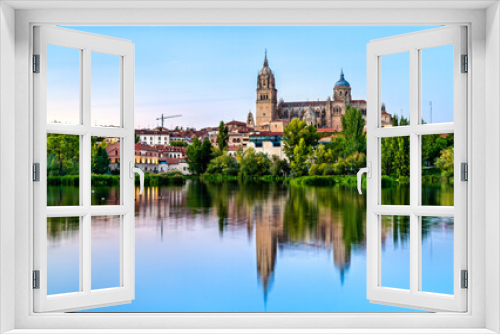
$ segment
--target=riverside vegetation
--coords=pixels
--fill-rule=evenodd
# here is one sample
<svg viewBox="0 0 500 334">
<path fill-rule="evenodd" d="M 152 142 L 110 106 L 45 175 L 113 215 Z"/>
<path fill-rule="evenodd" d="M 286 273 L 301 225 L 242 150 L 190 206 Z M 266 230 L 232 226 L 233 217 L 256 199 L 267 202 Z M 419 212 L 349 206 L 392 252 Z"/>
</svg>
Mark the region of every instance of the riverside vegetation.
<svg viewBox="0 0 500 334">
<path fill-rule="evenodd" d="M 358 109 L 349 106 L 342 118 L 343 132 L 334 137 L 331 142 L 325 144 L 319 143 L 321 137 L 314 125 L 307 125 L 305 121 L 294 119 L 285 127 L 283 137 L 283 150 L 288 160 L 258 152 L 251 148 L 246 150 L 238 149 L 234 158 L 227 153 L 229 135 L 227 127 L 220 121 L 216 148 L 206 138 L 203 142 L 194 137 L 192 144 L 188 146 L 186 154 L 191 175 L 183 175 L 179 173 L 146 174 L 145 181 L 146 186 L 181 185 L 189 178 L 199 178 L 211 182 L 234 181 L 255 182 L 253 181 L 272 182 L 281 181 L 291 185 L 316 186 L 328 186 L 338 183 L 356 183 L 356 172 L 366 165 L 366 135 L 363 131 L 365 124 L 362 114 Z M 79 137 L 74 135 L 47 134 L 47 168 L 48 184 L 77 186 L 79 182 Z M 437 182 L 446 183 L 453 183 L 453 134 L 445 135 L 427 135 L 422 137 L 422 182 L 427 183 Z M 381 145 L 381 157 L 382 187 L 390 187 L 393 183 L 404 184 L 409 182 L 409 156 L 410 148 L 409 137 L 382 138 Z M 110 186 L 119 184 L 119 170 L 109 168 L 110 159 L 105 148 L 108 144 L 101 138 L 92 136 L 92 185 L 101 186 Z M 410 124 L 406 118 L 395 115 L 393 119 L 393 126 L 404 126 Z"/>
</svg>

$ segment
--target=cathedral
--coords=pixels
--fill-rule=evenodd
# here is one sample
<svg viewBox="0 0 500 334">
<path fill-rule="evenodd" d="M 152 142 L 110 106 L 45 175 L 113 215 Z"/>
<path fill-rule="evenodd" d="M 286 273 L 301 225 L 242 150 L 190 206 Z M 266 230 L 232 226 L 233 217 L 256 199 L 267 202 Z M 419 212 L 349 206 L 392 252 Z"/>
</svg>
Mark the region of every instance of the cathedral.
<svg viewBox="0 0 500 334">
<path fill-rule="evenodd" d="M 319 128 L 333 129 L 332 131 L 342 131 L 342 124 L 341 119 L 344 114 L 348 105 L 355 107 L 360 110 L 366 122 L 366 108 L 367 104 L 365 100 L 353 100 L 351 94 L 351 88 L 349 83 L 345 78 L 343 71 L 341 71 L 339 80 L 335 84 L 333 90 L 333 96 L 325 101 L 306 101 L 286 102 L 281 99 L 278 103 L 277 96 L 277 89 L 274 75 L 269 65 L 266 52 L 264 60 L 264 64 L 258 75 L 257 82 L 256 117 L 254 124 L 253 116 L 250 112 L 247 118 L 247 125 L 262 130 L 277 132 L 283 132 L 284 127 L 293 119 L 298 118 Z M 383 106 L 381 112 L 381 125 L 385 127 L 392 125 L 392 116 L 385 111 L 385 106 Z"/>
</svg>

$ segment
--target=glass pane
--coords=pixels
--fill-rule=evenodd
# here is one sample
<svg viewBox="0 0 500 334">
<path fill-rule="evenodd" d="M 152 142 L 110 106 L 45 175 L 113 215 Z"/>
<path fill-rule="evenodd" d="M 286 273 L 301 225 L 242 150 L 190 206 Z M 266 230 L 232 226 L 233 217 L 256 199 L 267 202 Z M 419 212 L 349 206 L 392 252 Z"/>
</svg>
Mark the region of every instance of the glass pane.
<svg viewBox="0 0 500 334">
<path fill-rule="evenodd" d="M 404 289 L 410 289 L 410 216 L 381 216 L 381 286 Z"/>
<path fill-rule="evenodd" d="M 433 123 L 454 122 L 454 45 L 447 45 L 433 48 L 425 49 L 420 50 L 421 60 L 421 111 L 422 123 L 426 124 Z"/>
<path fill-rule="evenodd" d="M 422 249 L 421 259 L 422 277 L 421 291 L 449 294 L 454 294 L 453 286 L 454 258 L 454 218 L 450 217 L 421 217 Z"/>
<path fill-rule="evenodd" d="M 80 217 L 58 217 L 56 218 L 47 218 L 47 293 L 48 295 L 80 291 L 80 264 L 80 255 L 79 251 L 80 247 L 79 238 Z"/>
<path fill-rule="evenodd" d="M 381 126 L 384 127 L 409 125 L 410 115 L 410 57 L 409 52 L 405 52 L 396 54 L 381 56 L 381 104 Z"/>
<path fill-rule="evenodd" d="M 79 179 L 80 171 L 79 167 L 80 137 L 77 135 L 68 135 L 47 133 L 47 206 L 75 206 L 80 204 L 79 197 Z"/>
<path fill-rule="evenodd" d="M 396 137 L 381 138 L 381 192 L 382 196 L 381 201 L 381 205 L 409 205 L 410 203 L 410 138 L 409 136 Z"/>
<path fill-rule="evenodd" d="M 80 124 L 80 58 L 81 50 L 53 45 L 47 45 L 47 123 Z"/>
<path fill-rule="evenodd" d="M 94 216 L 91 220 L 91 289 L 99 289 L 116 287 L 120 287 L 120 253 L 121 243 L 120 236 L 121 216 Z"/>
<path fill-rule="evenodd" d="M 432 135 L 423 135 L 421 139 L 422 141 L 422 205 L 445 206 L 454 206 L 454 134 L 434 134 Z"/>
<path fill-rule="evenodd" d="M 92 157 L 91 166 L 92 178 L 91 189 L 92 193 L 91 200 L 91 205 L 120 205 L 120 199 L 120 138 L 98 137 L 92 136 Z"/>
<path fill-rule="evenodd" d="M 120 66 L 121 57 L 96 52 L 92 52 L 91 57 L 91 122 L 92 126 L 119 127 L 121 123 L 121 64 Z"/>
</svg>

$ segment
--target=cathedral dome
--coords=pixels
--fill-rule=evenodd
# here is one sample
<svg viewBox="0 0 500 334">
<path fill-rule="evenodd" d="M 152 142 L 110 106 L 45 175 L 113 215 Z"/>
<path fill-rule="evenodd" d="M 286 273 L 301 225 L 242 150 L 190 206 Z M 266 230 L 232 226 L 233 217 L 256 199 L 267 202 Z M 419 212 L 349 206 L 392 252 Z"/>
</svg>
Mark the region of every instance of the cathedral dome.
<svg viewBox="0 0 500 334">
<path fill-rule="evenodd" d="M 350 87 L 350 86 L 349 82 L 345 80 L 343 70 L 341 70 L 340 79 L 336 82 L 335 87 Z"/>
</svg>

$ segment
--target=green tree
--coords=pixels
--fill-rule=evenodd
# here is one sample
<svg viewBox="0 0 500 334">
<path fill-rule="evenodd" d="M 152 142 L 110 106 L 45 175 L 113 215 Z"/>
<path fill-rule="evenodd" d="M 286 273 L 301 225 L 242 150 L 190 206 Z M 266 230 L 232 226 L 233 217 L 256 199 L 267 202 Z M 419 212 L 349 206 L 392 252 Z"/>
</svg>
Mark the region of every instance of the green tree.
<svg viewBox="0 0 500 334">
<path fill-rule="evenodd" d="M 174 141 L 170 142 L 170 146 L 182 147 L 186 147 L 190 145 L 186 142 L 180 140 L 178 141 Z"/>
<path fill-rule="evenodd" d="M 108 173 L 110 160 L 107 152 L 105 148 L 100 145 L 96 148 L 95 153 L 92 157 L 92 173 L 95 174 L 104 174 Z"/>
<path fill-rule="evenodd" d="M 139 144 L 140 142 L 140 135 L 136 134 L 135 135 L 135 144 Z"/>
<path fill-rule="evenodd" d="M 302 176 L 306 174 L 309 166 L 308 161 L 311 151 L 311 147 L 307 145 L 305 139 L 301 138 L 298 145 L 296 145 L 294 151 L 293 156 L 293 160 L 291 160 L 291 168 L 294 176 L 299 177 L 297 176 Z"/>
<path fill-rule="evenodd" d="M 337 163 L 334 164 L 333 168 L 335 175 L 341 175 L 345 174 L 346 166 L 345 160 L 343 158 L 339 158 Z"/>
<path fill-rule="evenodd" d="M 228 148 L 229 133 L 228 127 L 224 126 L 224 122 L 222 120 L 219 125 L 217 139 L 217 144 L 220 151 L 223 151 Z"/>
<path fill-rule="evenodd" d="M 187 161 L 189 166 L 189 170 L 193 173 L 197 175 L 203 174 L 206 170 L 209 163 L 213 156 L 212 147 L 210 141 L 206 138 L 202 143 L 198 138 L 194 138 L 192 144 L 188 146 L 186 153 L 187 157 Z"/>
<path fill-rule="evenodd" d="M 366 152 L 366 137 L 363 130 L 364 130 L 365 122 L 363 118 L 362 113 L 356 107 L 347 106 L 346 111 L 341 120 L 344 134 L 346 141 L 346 148 L 345 146 L 346 155 L 351 155 L 355 152 Z"/>
<path fill-rule="evenodd" d="M 274 154 L 271 158 L 271 162 L 270 171 L 271 175 L 276 176 L 285 176 L 289 174 L 291 169 L 289 164 L 287 160 L 286 159 L 282 159 L 275 155 Z"/>
<path fill-rule="evenodd" d="M 212 159 L 207 167 L 206 173 L 209 174 L 235 175 L 238 175 L 239 169 L 239 164 L 236 159 L 226 154 L 223 154 Z"/>
<path fill-rule="evenodd" d="M 345 159 L 345 166 L 346 170 L 353 174 L 356 174 L 359 169 L 365 167 L 366 165 L 366 156 L 364 153 L 360 152 L 356 152 L 349 156 Z"/>
<path fill-rule="evenodd" d="M 331 162 L 337 162 L 340 157 L 343 158 L 347 157 L 346 152 L 346 140 L 344 136 L 343 135 L 339 135 L 335 138 L 329 143 L 326 146 L 327 149 L 331 149 L 332 153 L 333 161 Z"/>
<path fill-rule="evenodd" d="M 441 171 L 441 175 L 446 178 L 453 177 L 454 175 L 454 147 L 449 147 L 449 148 L 442 150 L 441 153 L 440 157 L 436 159 L 435 163 L 436 167 L 440 169 Z"/>
<path fill-rule="evenodd" d="M 256 152 L 254 148 L 248 148 L 243 154 L 241 158 L 240 174 L 244 176 L 261 176 L 269 174 L 271 163 L 269 157 L 265 154 L 261 152 Z"/>
<path fill-rule="evenodd" d="M 403 176 L 410 176 L 410 156 L 409 137 L 397 137 L 393 139 L 394 153 L 392 164 L 392 167 L 399 180 Z"/>
<path fill-rule="evenodd" d="M 79 136 L 75 135 L 53 134 L 47 134 L 47 155 L 48 165 L 53 167 L 54 173 L 59 176 L 70 174 L 78 174 L 79 152 Z"/>
<path fill-rule="evenodd" d="M 294 152 L 295 148 L 299 145 L 301 139 L 304 139 L 305 146 L 311 147 L 315 147 L 318 143 L 320 136 L 317 132 L 317 129 L 312 125 L 307 126 L 306 122 L 298 119 L 293 119 L 290 124 L 285 127 L 283 137 L 283 149 L 290 161 L 294 161 Z"/>
</svg>

